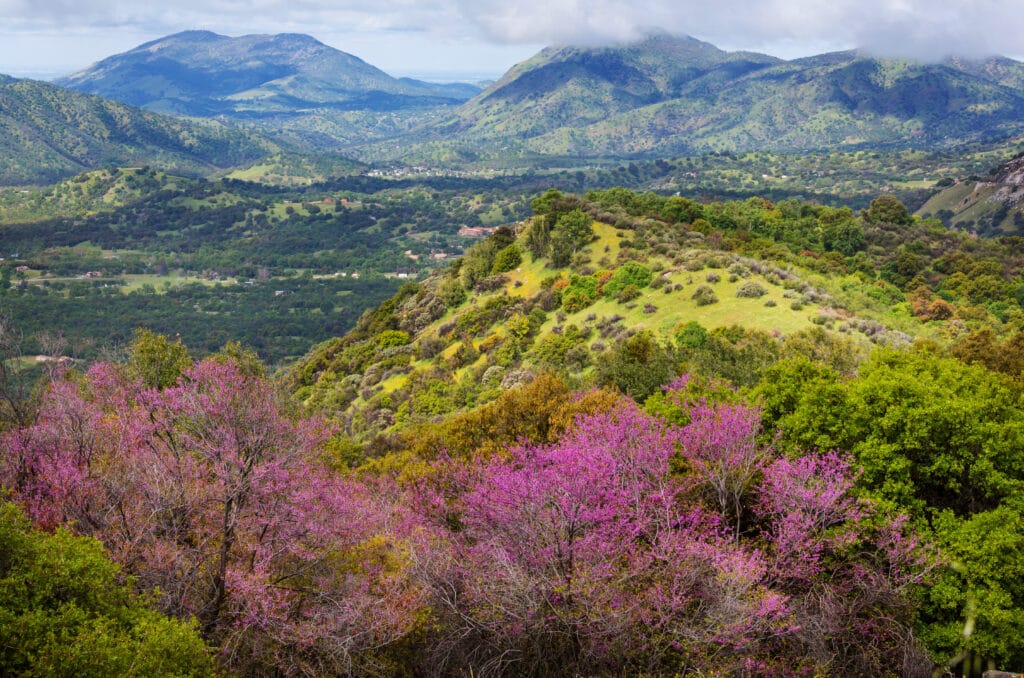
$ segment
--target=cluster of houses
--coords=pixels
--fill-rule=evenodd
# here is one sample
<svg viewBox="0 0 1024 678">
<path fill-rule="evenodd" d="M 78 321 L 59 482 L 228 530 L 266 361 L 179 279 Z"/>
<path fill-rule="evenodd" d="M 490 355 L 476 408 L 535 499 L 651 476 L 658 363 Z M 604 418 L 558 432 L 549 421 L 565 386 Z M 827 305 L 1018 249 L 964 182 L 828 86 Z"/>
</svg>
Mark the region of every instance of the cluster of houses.
<svg viewBox="0 0 1024 678">
<path fill-rule="evenodd" d="M 476 227 L 462 226 L 459 230 L 457 234 L 462 237 L 479 238 L 490 236 L 492 234 L 497 230 L 497 227 Z"/>
<path fill-rule="evenodd" d="M 411 167 L 394 167 L 386 169 L 374 169 L 367 172 L 367 176 L 374 177 L 403 177 L 416 176 L 455 177 L 464 178 L 478 176 L 478 174 L 471 172 L 448 169 L 436 168 L 425 166 L 413 166 Z"/>
</svg>

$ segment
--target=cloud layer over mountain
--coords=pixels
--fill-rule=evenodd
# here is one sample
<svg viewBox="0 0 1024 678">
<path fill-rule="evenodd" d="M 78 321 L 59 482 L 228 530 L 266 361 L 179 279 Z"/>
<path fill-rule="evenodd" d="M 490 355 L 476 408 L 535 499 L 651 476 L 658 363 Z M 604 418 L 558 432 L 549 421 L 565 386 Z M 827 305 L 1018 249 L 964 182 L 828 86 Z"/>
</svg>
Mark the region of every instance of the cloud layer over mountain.
<svg viewBox="0 0 1024 678">
<path fill-rule="evenodd" d="M 691 35 L 733 48 L 767 51 L 814 51 L 862 46 L 879 55 L 936 59 L 947 55 L 982 56 L 997 53 L 1020 55 L 1019 26 L 1024 25 L 1024 3 L 989 0 L 721 0 L 710 6 L 706 0 L 275 0 L 180 0 L 168 5 L 141 3 L 131 0 L 0 0 L 0 16 L 4 16 L 3 32 L 129 28 L 158 35 L 190 28 L 205 28 L 227 33 L 292 31 L 323 35 L 411 32 L 432 34 L 446 39 L 511 44 L 596 44 L 627 41 L 655 30 Z"/>
</svg>

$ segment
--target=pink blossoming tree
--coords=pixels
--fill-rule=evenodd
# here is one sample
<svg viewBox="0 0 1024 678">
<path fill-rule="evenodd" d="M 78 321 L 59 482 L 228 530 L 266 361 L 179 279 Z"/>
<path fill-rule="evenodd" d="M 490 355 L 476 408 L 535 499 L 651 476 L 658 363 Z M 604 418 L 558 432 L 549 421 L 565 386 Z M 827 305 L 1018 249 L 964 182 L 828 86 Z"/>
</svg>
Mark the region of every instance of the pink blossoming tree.
<svg viewBox="0 0 1024 678">
<path fill-rule="evenodd" d="M 208 641 L 219 648 L 226 667 L 246 671 L 274 667 L 289 674 L 371 672 L 374 666 L 358 663 L 407 633 L 421 604 L 416 589 L 401 577 L 401 540 L 390 525 L 402 523 L 400 504 L 384 500 L 365 485 L 343 480 L 321 465 L 316 458 L 329 431 L 320 421 L 287 419 L 277 406 L 268 383 L 239 371 L 231 361 L 206 360 L 188 369 L 176 384 L 163 390 L 143 388 L 110 365 L 95 366 L 81 381 L 55 381 L 43 401 L 36 424 L 8 438 L 3 476 L 38 523 L 47 526 L 68 524 L 103 541 L 112 554 L 148 590 L 158 591 L 161 610 L 183 617 L 196 616 Z"/>
<path fill-rule="evenodd" d="M 758 413 L 747 406 L 689 402 L 685 426 L 673 426 L 631 407 L 582 419 L 571 433 L 554 445 L 522 446 L 480 468 L 441 467 L 444 492 L 420 491 L 425 513 L 444 517 L 452 550 L 425 564 L 422 575 L 443 615 L 445 632 L 433 648 L 436 666 L 474 665 L 483 674 L 689 670 L 788 675 L 843 669 L 861 675 L 912 673 L 930 667 L 909 630 L 914 615 L 907 591 L 923 576 L 918 544 L 905 538 L 902 520 L 887 518 L 852 494 L 855 476 L 845 459 L 835 454 L 788 460 L 757 443 Z"/>
</svg>

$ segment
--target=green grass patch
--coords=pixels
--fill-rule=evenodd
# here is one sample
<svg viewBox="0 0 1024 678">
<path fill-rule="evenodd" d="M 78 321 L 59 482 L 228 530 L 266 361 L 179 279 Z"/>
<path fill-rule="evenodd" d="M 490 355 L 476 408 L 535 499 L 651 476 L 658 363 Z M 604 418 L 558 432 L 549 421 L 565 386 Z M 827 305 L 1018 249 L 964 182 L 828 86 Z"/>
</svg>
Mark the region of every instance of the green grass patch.
<svg viewBox="0 0 1024 678">
<path fill-rule="evenodd" d="M 199 283 L 211 287 L 219 283 L 218 282 L 196 276 L 192 276 L 181 273 L 170 273 L 165 275 L 147 274 L 126 274 L 118 277 L 126 282 L 122 290 L 126 293 L 142 289 L 145 285 L 150 285 L 159 293 L 169 288 L 194 283 Z M 220 284 L 236 284 L 234 280 L 228 281 L 219 281 Z"/>
<path fill-rule="evenodd" d="M 948 210 L 956 212 L 962 209 L 961 203 L 972 194 L 976 186 L 976 182 L 965 181 L 950 187 L 929 199 L 918 211 L 921 214 L 934 214 L 942 210 Z"/>
<path fill-rule="evenodd" d="M 541 259 L 533 259 L 531 254 L 523 248 L 523 260 L 519 266 L 506 274 L 509 277 L 504 289 L 511 295 L 523 297 L 531 297 L 537 294 L 541 289 L 540 283 L 544 279 L 559 272 L 547 267 L 545 260 Z M 516 286 L 517 282 L 522 284 Z"/>
<path fill-rule="evenodd" d="M 592 263 L 599 266 L 599 261 L 606 257 L 614 266 L 618 256 L 620 248 L 619 246 L 620 240 L 618 236 L 619 230 L 613 226 L 600 222 L 593 222 L 592 227 L 597 239 L 589 245 L 593 253 L 591 257 Z"/>
<path fill-rule="evenodd" d="M 783 297 L 784 289 L 769 284 L 758 275 L 731 283 L 725 278 L 715 283 L 706 282 L 701 272 L 691 274 L 684 272 L 669 276 L 670 284 L 682 283 L 683 289 L 666 294 L 660 289 L 644 288 L 640 297 L 626 304 L 611 299 L 603 298 L 587 308 L 566 317 L 566 323 L 587 324 L 586 317 L 594 313 L 598 318 L 615 315 L 623 316 L 625 326 L 649 329 L 668 336 L 679 326 L 694 320 L 709 329 L 739 324 L 750 329 L 773 331 L 786 335 L 808 327 L 819 312 L 818 306 L 808 305 L 796 312 L 790 308 L 792 300 Z M 761 298 L 737 298 L 735 290 L 747 279 L 758 281 L 769 291 Z M 719 302 L 701 307 L 691 297 L 695 289 L 702 284 L 713 288 Z M 645 308 L 649 303 L 658 309 L 652 313 L 646 313 Z M 770 298 L 777 304 L 772 308 L 765 305 Z M 691 276 L 694 282 L 687 282 Z"/>
<path fill-rule="evenodd" d="M 408 375 L 404 374 L 396 374 L 383 381 L 379 382 L 378 386 L 380 387 L 382 393 L 389 394 L 398 390 L 404 386 L 408 381 Z"/>
</svg>

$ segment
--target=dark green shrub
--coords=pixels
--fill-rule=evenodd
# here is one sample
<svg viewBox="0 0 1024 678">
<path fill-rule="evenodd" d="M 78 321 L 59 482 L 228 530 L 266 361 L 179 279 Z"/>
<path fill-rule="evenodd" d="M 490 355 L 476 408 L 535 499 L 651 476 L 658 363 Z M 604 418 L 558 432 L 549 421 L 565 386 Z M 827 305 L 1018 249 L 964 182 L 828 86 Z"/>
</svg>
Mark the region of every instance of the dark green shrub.
<svg viewBox="0 0 1024 678">
<path fill-rule="evenodd" d="M 713 289 L 706 285 L 701 285 L 696 288 L 691 298 L 695 300 L 698 306 L 703 306 L 713 304 L 718 302 L 718 299 L 713 290 Z"/>
<path fill-rule="evenodd" d="M 767 292 L 765 288 L 755 281 L 749 280 L 739 286 L 736 292 L 736 296 L 742 298 L 758 298 L 765 295 Z"/>
<path fill-rule="evenodd" d="M 616 298 L 623 289 L 631 285 L 639 290 L 647 286 L 652 282 L 653 274 L 648 268 L 636 262 L 631 261 L 624 264 L 614 271 L 611 277 L 604 285 L 603 292 L 608 297 Z"/>
<path fill-rule="evenodd" d="M 507 272 L 512 270 L 519 266 L 522 261 L 522 255 L 516 244 L 512 244 L 499 252 L 495 257 L 494 263 L 491 270 L 492 275 Z"/>
<path fill-rule="evenodd" d="M 640 290 L 634 285 L 628 285 L 616 295 L 616 299 L 620 302 L 624 303 L 635 299 L 641 295 Z"/>
</svg>

